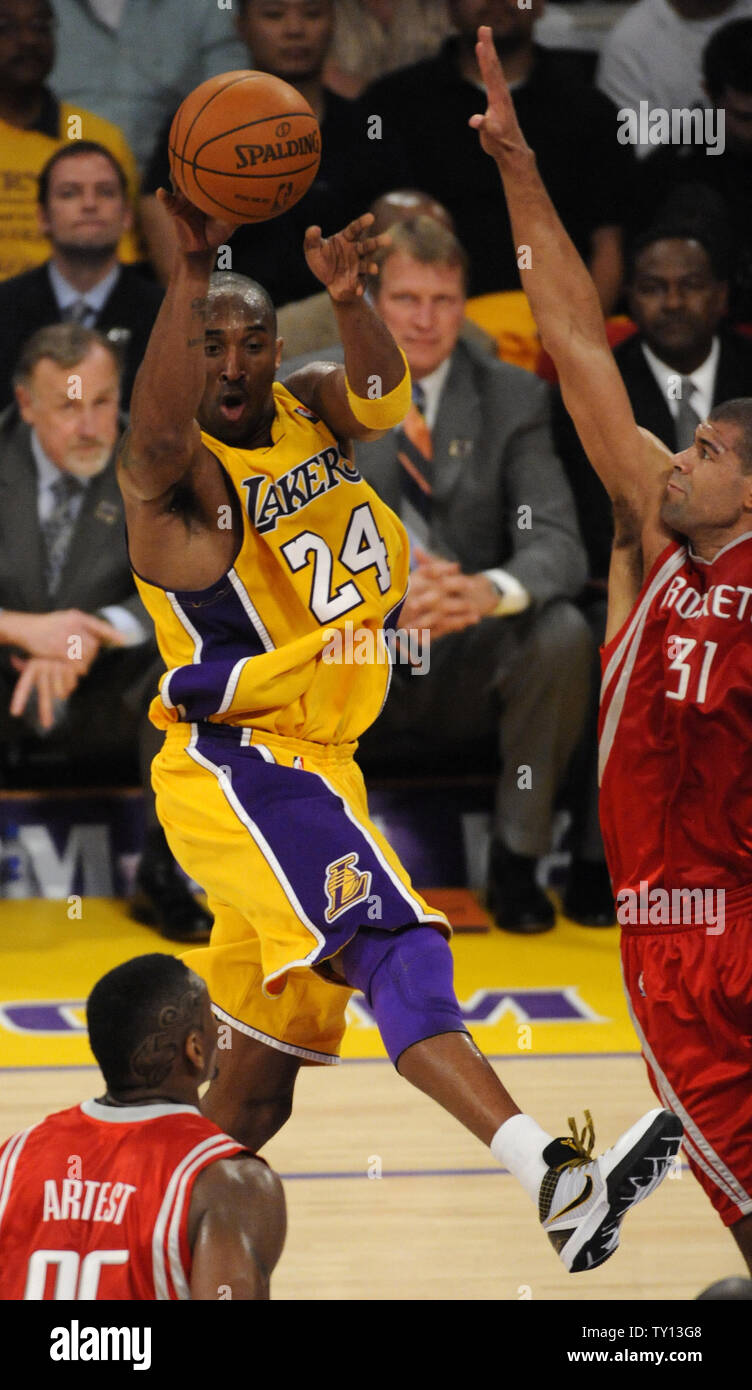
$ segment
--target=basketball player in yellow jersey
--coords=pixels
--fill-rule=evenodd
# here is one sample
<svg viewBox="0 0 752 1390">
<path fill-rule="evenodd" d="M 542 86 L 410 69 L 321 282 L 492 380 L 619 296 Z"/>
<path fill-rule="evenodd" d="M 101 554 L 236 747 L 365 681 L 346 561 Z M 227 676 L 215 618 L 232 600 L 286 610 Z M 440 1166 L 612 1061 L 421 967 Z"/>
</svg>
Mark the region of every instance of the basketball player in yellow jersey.
<svg viewBox="0 0 752 1390">
<path fill-rule="evenodd" d="M 306 261 L 331 295 L 345 351 L 345 367 L 315 363 L 280 385 L 274 379 L 281 352 L 273 307 L 262 287 L 234 275 L 210 276 L 216 246 L 229 240 L 233 228 L 208 219 L 181 196 L 160 194 L 174 220 L 180 250 L 133 392 L 130 431 L 118 460 L 133 567 L 167 667 L 151 716 L 167 735 L 152 768 L 158 812 L 177 860 L 205 887 L 216 920 L 209 946 L 185 957 L 207 983 L 218 1017 L 232 1028 L 232 1044 L 204 1101 L 205 1114 L 255 1152 L 289 1115 L 298 1066 L 336 1061 L 349 992 L 363 990 L 397 1071 L 457 1117 L 514 1173 L 539 1207 L 541 1219 L 568 1270 L 601 1264 L 616 1248 L 621 1219 L 665 1175 L 679 1144 L 680 1125 L 668 1111 L 651 1111 L 600 1159 L 591 1158 L 592 1138 L 553 1139 L 519 1110 L 466 1031 L 453 989 L 448 923 L 419 897 L 388 844 L 369 820 L 362 779 L 352 757 L 358 735 L 377 716 L 388 685 L 382 630 L 395 622 L 408 579 L 407 541 L 400 523 L 356 473 L 348 441 L 375 437 L 404 418 L 411 396 L 404 356 L 363 297 L 363 282 L 379 238 L 369 237 L 370 214 L 325 241 L 314 227 L 305 238 Z M 345 621 L 370 632 L 382 658 L 365 665 L 327 664 L 323 651 Z"/>
</svg>

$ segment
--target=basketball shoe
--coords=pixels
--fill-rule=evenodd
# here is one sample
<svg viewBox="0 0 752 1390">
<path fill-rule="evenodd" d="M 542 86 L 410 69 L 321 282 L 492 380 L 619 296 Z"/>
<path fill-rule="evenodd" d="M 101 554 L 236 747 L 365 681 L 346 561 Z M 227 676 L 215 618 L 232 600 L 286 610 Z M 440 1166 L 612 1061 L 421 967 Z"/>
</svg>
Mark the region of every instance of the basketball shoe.
<svg viewBox="0 0 752 1390">
<path fill-rule="evenodd" d="M 666 1176 L 679 1149 L 683 1131 L 679 1119 L 670 1111 L 658 1108 L 647 1113 L 601 1156 L 593 1159 L 594 1132 L 590 1113 L 585 1111 L 586 1124 L 580 1136 L 574 1121 L 570 1118 L 571 1137 L 554 1139 L 544 1150 L 543 1157 L 549 1168 L 541 1184 L 539 1199 L 540 1220 L 560 1258 L 571 1273 L 592 1269 L 605 1262 L 617 1249 L 621 1222 L 629 1211 L 658 1187 Z"/>
</svg>

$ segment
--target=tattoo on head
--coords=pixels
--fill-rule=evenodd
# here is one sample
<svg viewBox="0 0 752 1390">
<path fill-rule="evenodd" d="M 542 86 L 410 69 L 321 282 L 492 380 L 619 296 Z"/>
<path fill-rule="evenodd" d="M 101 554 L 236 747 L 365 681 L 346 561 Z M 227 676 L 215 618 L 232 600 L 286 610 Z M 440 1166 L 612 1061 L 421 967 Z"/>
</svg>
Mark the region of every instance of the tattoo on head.
<svg viewBox="0 0 752 1390">
<path fill-rule="evenodd" d="M 146 1035 L 129 1059 L 130 1072 L 135 1086 L 152 1089 L 162 1084 L 169 1074 L 180 1049 L 188 1033 L 201 1025 L 201 999 L 198 989 L 189 989 L 182 994 L 176 1004 L 168 1004 L 159 1011 L 156 1029 Z"/>
</svg>

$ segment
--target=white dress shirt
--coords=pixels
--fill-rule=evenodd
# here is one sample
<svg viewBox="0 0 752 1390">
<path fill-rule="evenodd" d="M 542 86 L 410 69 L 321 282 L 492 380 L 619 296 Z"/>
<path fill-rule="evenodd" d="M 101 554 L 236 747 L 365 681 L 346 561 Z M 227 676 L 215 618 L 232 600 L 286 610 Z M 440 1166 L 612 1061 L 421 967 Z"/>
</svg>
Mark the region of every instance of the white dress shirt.
<svg viewBox="0 0 752 1390">
<path fill-rule="evenodd" d="M 73 304 L 82 299 L 86 301 L 89 311 L 83 322 L 88 327 L 92 327 L 119 278 L 121 271 L 120 263 L 116 264 L 99 282 L 84 293 L 70 284 L 52 260 L 46 265 L 50 282 L 61 316 Z"/>
<path fill-rule="evenodd" d="M 689 399 L 689 404 L 701 420 L 705 420 L 712 409 L 716 375 L 720 351 L 720 340 L 714 336 L 710 352 L 702 364 L 691 373 L 681 373 L 666 364 L 643 342 L 640 348 L 674 419 L 678 416 L 680 401 L 677 397 L 677 386 L 683 375 L 687 376 L 691 382 L 693 389 Z"/>
<path fill-rule="evenodd" d="M 483 571 L 499 595 L 499 603 L 494 616 L 504 616 L 522 611 L 530 605 L 531 600 L 528 592 L 516 578 L 499 566 Z M 419 384 L 424 393 L 425 401 L 424 418 L 429 430 L 433 430 L 437 418 L 441 395 L 447 380 L 451 364 L 451 356 L 446 359 L 431 373 L 420 379 Z"/>
</svg>

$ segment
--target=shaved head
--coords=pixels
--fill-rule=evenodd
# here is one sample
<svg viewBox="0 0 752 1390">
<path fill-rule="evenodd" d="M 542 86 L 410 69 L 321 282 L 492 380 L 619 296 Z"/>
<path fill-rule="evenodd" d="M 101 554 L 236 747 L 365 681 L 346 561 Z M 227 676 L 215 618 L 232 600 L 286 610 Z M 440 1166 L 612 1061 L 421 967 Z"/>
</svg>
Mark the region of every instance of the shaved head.
<svg viewBox="0 0 752 1390">
<path fill-rule="evenodd" d="M 263 286 L 249 277 L 231 271 L 222 271 L 211 274 L 206 304 L 208 314 L 212 314 L 223 307 L 225 301 L 245 306 L 254 317 L 258 317 L 268 323 L 272 336 L 277 337 L 277 319 L 276 312 L 272 299 Z"/>
</svg>

